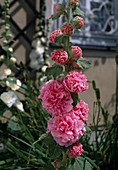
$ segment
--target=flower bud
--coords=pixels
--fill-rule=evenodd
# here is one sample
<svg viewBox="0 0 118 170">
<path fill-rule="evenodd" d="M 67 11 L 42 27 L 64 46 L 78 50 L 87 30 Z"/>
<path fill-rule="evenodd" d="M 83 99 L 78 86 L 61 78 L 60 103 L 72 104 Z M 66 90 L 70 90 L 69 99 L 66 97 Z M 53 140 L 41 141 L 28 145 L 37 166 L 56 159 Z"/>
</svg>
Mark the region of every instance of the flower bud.
<svg viewBox="0 0 118 170">
<path fill-rule="evenodd" d="M 43 37 L 41 37 L 41 41 L 42 43 L 46 43 L 46 39 Z"/>
<path fill-rule="evenodd" d="M 11 52 L 13 52 L 13 48 L 8 48 L 9 52 L 13 53 Z"/>
<path fill-rule="evenodd" d="M 42 36 L 42 32 L 41 31 L 37 33 L 38 36 Z"/>
<path fill-rule="evenodd" d="M 76 16 L 73 20 L 73 27 L 77 29 L 80 29 L 84 24 L 84 19 L 82 17 Z"/>
<path fill-rule="evenodd" d="M 69 6 L 70 5 L 72 5 L 79 1 L 80 0 L 70 0 Z"/>
<path fill-rule="evenodd" d="M 65 23 L 67 24 L 63 24 L 61 28 L 61 30 L 62 32 L 67 34 L 68 35 L 72 35 L 73 31 L 73 28 L 71 24 L 69 23 Z"/>
<path fill-rule="evenodd" d="M 44 66 L 41 68 L 42 72 L 45 72 L 47 68 L 47 66 Z"/>
<path fill-rule="evenodd" d="M 0 61 L 2 61 L 5 57 L 6 56 L 2 55 L 0 57 Z"/>
<path fill-rule="evenodd" d="M 11 74 L 11 69 L 5 69 L 4 72 L 5 75 L 7 76 Z"/>
<path fill-rule="evenodd" d="M 61 11 L 63 12 L 65 8 L 65 5 L 61 3 L 57 3 L 56 5 L 55 3 L 54 9 L 56 13 L 57 13 Z"/>
<path fill-rule="evenodd" d="M 16 58 L 12 57 L 10 59 L 11 62 L 16 63 Z"/>
</svg>

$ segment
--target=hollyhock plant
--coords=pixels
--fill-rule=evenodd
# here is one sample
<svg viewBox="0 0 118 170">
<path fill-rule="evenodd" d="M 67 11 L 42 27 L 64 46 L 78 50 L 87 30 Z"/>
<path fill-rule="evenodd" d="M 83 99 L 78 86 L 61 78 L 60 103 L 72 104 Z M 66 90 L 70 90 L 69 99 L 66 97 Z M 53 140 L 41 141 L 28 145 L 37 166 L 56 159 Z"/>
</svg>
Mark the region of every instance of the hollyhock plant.
<svg viewBox="0 0 118 170">
<path fill-rule="evenodd" d="M 83 122 L 86 120 L 88 120 L 88 113 L 89 109 L 88 104 L 87 104 L 82 100 L 80 100 L 80 101 L 73 110 L 74 114 L 78 116 Z"/>
<path fill-rule="evenodd" d="M 54 117 L 54 118 L 49 119 L 47 128 L 47 130 L 48 128 L 47 133 L 51 132 L 52 135 L 55 140 L 59 145 L 68 147 L 70 145 L 77 141 L 84 133 L 85 131 L 84 122 L 78 118 L 77 117 L 74 113 L 70 111 L 69 113 L 60 114 L 55 116 Z"/>
<path fill-rule="evenodd" d="M 68 152 L 69 155 L 73 157 L 76 157 L 81 155 L 81 154 L 84 150 L 82 148 L 82 144 L 79 142 L 75 142 L 70 148 Z"/>
<path fill-rule="evenodd" d="M 76 16 L 73 20 L 73 24 L 74 28 L 79 29 L 84 25 L 84 19 L 82 17 Z"/>
<path fill-rule="evenodd" d="M 85 75 L 85 74 L 80 71 L 76 70 L 72 70 L 74 71 L 70 71 L 65 78 L 63 82 L 63 83 L 68 90 L 72 92 L 76 92 L 74 93 L 85 91 L 87 89 L 88 89 L 87 79 Z"/>
<path fill-rule="evenodd" d="M 60 34 L 62 34 L 62 31 L 59 29 L 58 29 L 54 31 L 50 34 L 49 39 L 51 41 L 54 43 L 55 37 Z"/>
<path fill-rule="evenodd" d="M 82 54 L 82 49 L 80 47 L 76 46 L 72 46 L 71 49 L 72 52 L 74 57 L 80 57 Z"/>
<path fill-rule="evenodd" d="M 73 31 L 73 28 L 71 24 L 69 23 L 65 23 L 67 24 L 63 24 L 61 28 L 61 30 L 62 32 L 67 34 L 68 35 L 72 35 Z"/>
<path fill-rule="evenodd" d="M 69 112 L 72 108 L 73 106 L 72 105 L 73 101 L 69 92 L 63 84 L 63 78 L 60 79 L 52 80 L 51 80 L 45 83 L 42 87 L 40 91 L 40 94 L 38 98 L 41 99 L 42 99 L 42 104 L 45 109 L 53 116 L 57 114 L 59 114 L 63 112 Z"/>
<path fill-rule="evenodd" d="M 60 64 L 62 64 L 66 62 L 68 57 L 68 56 L 67 52 L 62 49 L 57 49 L 59 50 L 54 50 L 51 54 L 51 59 L 56 62 Z"/>
</svg>

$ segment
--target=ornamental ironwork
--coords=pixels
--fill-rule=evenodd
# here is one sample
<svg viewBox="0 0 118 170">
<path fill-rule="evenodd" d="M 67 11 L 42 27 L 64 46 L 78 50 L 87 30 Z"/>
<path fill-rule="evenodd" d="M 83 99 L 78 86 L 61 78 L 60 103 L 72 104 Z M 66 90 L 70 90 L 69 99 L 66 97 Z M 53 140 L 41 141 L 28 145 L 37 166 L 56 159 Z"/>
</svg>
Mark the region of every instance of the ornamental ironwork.
<svg viewBox="0 0 118 170">
<path fill-rule="evenodd" d="M 115 10 L 116 12 L 115 6 L 116 8 L 116 2 L 118 6 L 118 2 L 114 0 L 79 0 L 79 5 L 80 9 L 84 11 L 86 16 L 85 19 L 85 23 L 81 33 L 79 33 L 79 37 L 81 37 L 82 43 L 85 44 L 90 44 L 94 43 L 95 46 L 97 44 L 96 39 L 98 38 L 97 42 L 102 44 L 100 45 L 110 45 L 112 46 L 117 42 L 116 35 L 118 31 L 118 22 L 116 19 L 116 15 Z M 56 21 L 53 22 L 53 26 L 52 28 L 53 30 L 59 28 L 61 24 L 65 21 L 65 18 L 63 16 L 58 19 L 58 22 Z M 76 30 L 73 36 L 72 40 L 75 42 L 77 42 L 78 36 L 78 31 Z M 52 3 L 53 3 L 52 8 L 52 13 L 54 13 L 53 9 L 53 5 L 59 2 L 61 1 L 58 0 L 53 0 Z M 63 0 L 60 2 L 66 3 L 65 2 L 65 0 Z M 91 40 L 88 38 L 92 37 L 93 39 Z M 104 38 L 104 42 L 103 40 Z"/>
</svg>

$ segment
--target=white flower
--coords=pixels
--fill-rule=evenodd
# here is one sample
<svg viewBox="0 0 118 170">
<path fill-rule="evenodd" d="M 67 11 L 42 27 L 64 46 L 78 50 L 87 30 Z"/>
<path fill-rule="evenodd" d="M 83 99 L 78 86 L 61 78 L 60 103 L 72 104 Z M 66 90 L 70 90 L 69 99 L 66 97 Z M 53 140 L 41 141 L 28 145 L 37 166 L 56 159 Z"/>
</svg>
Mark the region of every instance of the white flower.
<svg viewBox="0 0 118 170">
<path fill-rule="evenodd" d="M 42 36 L 42 32 L 41 31 L 37 33 L 38 36 Z"/>
<path fill-rule="evenodd" d="M 19 100 L 15 100 L 17 101 L 14 103 L 14 107 L 15 106 L 20 110 L 23 112 L 24 110 L 23 105 Z"/>
<path fill-rule="evenodd" d="M 32 42 L 32 47 L 35 48 L 39 47 L 41 45 L 41 41 L 38 39 L 34 40 Z"/>
<path fill-rule="evenodd" d="M 31 59 L 30 66 L 31 68 L 37 70 L 41 67 L 40 66 L 38 60 L 34 59 L 32 61 Z"/>
<path fill-rule="evenodd" d="M 5 92 L 0 95 L 0 99 L 9 107 L 10 107 L 16 102 L 17 98 L 16 94 L 12 91 L 7 91 L 9 92 Z"/>
<path fill-rule="evenodd" d="M 16 85 L 15 83 L 12 83 L 8 81 L 6 81 L 6 85 L 11 88 L 11 89 L 15 91 L 19 89 L 21 85 L 22 84 L 20 80 L 17 79 L 16 81 Z"/>
<path fill-rule="evenodd" d="M 40 46 L 36 48 L 36 52 L 38 55 L 42 55 L 43 54 L 45 50 L 44 46 L 40 45 L 42 46 Z"/>
<path fill-rule="evenodd" d="M 29 56 L 30 59 L 32 60 L 37 58 L 38 57 L 36 51 L 34 50 L 32 50 Z"/>
<path fill-rule="evenodd" d="M 47 66 L 44 66 L 41 68 L 42 72 L 45 72 L 47 68 Z"/>
<path fill-rule="evenodd" d="M 41 41 L 42 43 L 46 43 L 46 39 L 43 37 L 41 37 Z"/>
<path fill-rule="evenodd" d="M 13 48 L 8 48 L 9 52 L 13 52 Z"/>
<path fill-rule="evenodd" d="M 11 62 L 15 63 L 16 62 L 16 58 L 12 57 L 10 59 Z"/>
<path fill-rule="evenodd" d="M 7 76 L 11 74 L 11 69 L 5 69 L 4 72 L 5 75 Z"/>
<path fill-rule="evenodd" d="M 6 56 L 2 55 L 0 57 L 0 61 L 2 61 L 5 57 Z"/>
</svg>

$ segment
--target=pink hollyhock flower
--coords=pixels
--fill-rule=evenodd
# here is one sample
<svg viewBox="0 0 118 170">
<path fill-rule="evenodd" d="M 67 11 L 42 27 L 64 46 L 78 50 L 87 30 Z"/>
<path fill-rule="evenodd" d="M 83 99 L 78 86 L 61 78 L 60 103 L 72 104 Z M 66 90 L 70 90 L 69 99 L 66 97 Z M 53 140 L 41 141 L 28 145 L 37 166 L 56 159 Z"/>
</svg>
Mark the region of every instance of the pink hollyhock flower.
<svg viewBox="0 0 118 170">
<path fill-rule="evenodd" d="M 65 5 L 61 3 L 56 3 L 58 4 L 55 4 L 54 8 L 55 12 L 57 12 L 64 11 L 65 7 Z"/>
<path fill-rule="evenodd" d="M 38 98 L 41 99 L 42 99 L 42 104 L 45 109 L 54 116 L 54 115 L 59 114 L 63 112 L 69 112 L 73 107 L 72 105 L 73 101 L 69 92 L 63 84 L 63 78 L 59 79 L 53 80 L 51 80 L 45 83 L 42 87 L 40 91 L 40 94 Z"/>
<path fill-rule="evenodd" d="M 68 35 L 72 35 L 73 31 L 73 28 L 71 24 L 69 23 L 65 23 L 67 24 L 63 24 L 63 26 L 61 28 L 62 32 L 67 34 Z"/>
<path fill-rule="evenodd" d="M 72 53 L 73 51 L 73 56 L 76 57 L 80 57 L 82 54 L 82 49 L 80 47 L 76 46 L 72 46 L 71 49 Z"/>
<path fill-rule="evenodd" d="M 59 145 L 68 147 L 70 145 L 77 141 L 84 133 L 86 131 L 84 125 L 85 125 L 83 121 L 78 118 L 77 117 L 74 113 L 70 111 L 69 113 L 56 115 L 55 114 L 54 118 L 49 119 L 48 124 L 48 128 L 47 126 L 48 132 L 50 131 L 54 139 Z"/>
<path fill-rule="evenodd" d="M 80 71 L 76 70 L 72 70 L 74 71 L 70 71 L 65 78 L 63 82 L 63 83 L 68 90 L 72 92 L 77 92 L 75 93 L 84 91 L 87 89 L 88 89 L 87 79 L 85 75 L 85 74 Z"/>
<path fill-rule="evenodd" d="M 84 19 L 82 17 L 76 16 L 73 20 L 73 24 L 74 28 L 79 29 L 84 25 Z"/>
<path fill-rule="evenodd" d="M 82 144 L 79 142 L 75 142 L 70 148 L 68 152 L 69 155 L 73 157 L 76 157 L 81 155 L 81 154 L 84 150 L 82 148 Z"/>
<path fill-rule="evenodd" d="M 88 104 L 87 104 L 82 100 L 80 100 L 80 104 L 79 102 L 73 110 L 74 114 L 78 116 L 79 116 L 79 118 L 83 121 L 88 120 L 88 113 L 89 109 Z"/>
<path fill-rule="evenodd" d="M 80 0 L 71 0 L 70 3 L 70 5 L 72 5 L 79 1 Z"/>
<path fill-rule="evenodd" d="M 51 42 L 52 41 L 54 44 L 54 40 L 57 35 L 62 34 L 62 31 L 59 29 L 58 29 L 54 31 L 50 34 L 49 38 Z"/>
<path fill-rule="evenodd" d="M 60 64 L 62 64 L 66 62 L 68 57 L 68 56 L 67 52 L 62 49 L 57 49 L 59 50 L 54 50 L 51 54 L 51 59 L 56 62 Z"/>
</svg>

